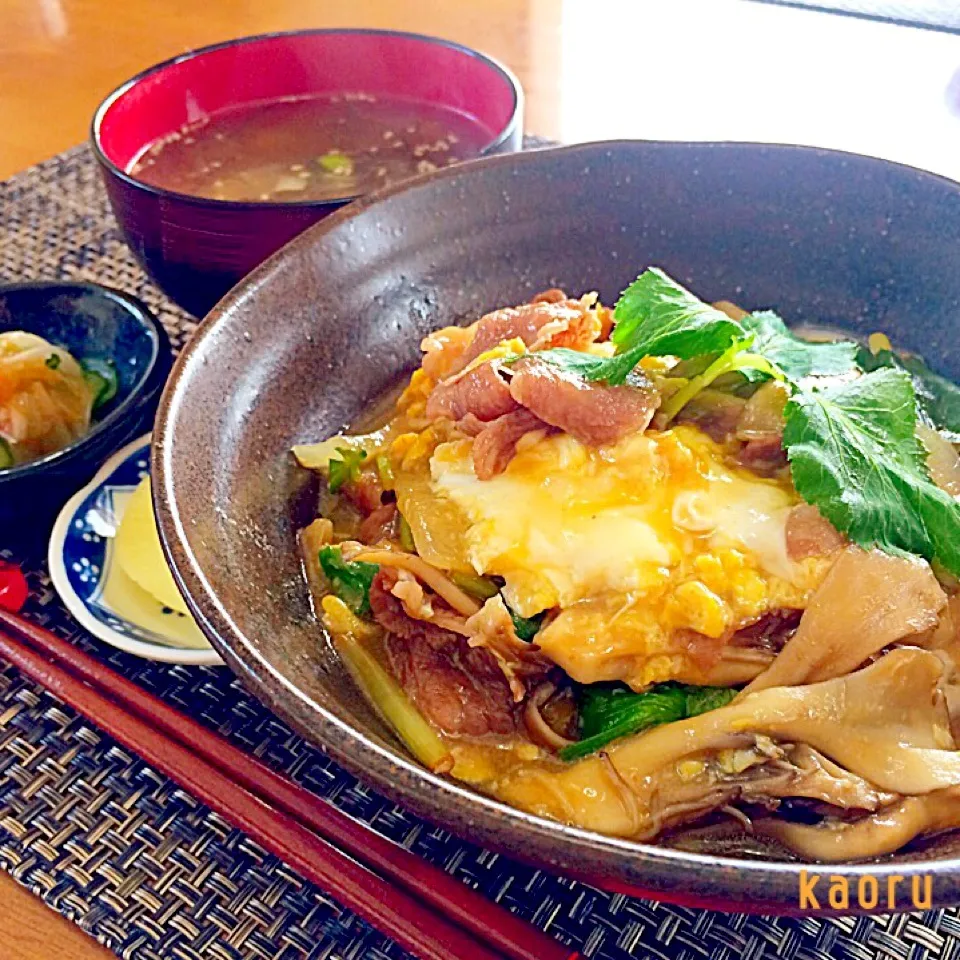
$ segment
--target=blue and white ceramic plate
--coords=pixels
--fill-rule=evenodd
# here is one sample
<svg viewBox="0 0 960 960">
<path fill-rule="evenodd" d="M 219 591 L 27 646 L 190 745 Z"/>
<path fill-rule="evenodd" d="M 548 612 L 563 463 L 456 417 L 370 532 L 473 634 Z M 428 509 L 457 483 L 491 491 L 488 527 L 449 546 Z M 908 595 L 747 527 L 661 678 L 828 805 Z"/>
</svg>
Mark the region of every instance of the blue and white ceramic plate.
<svg viewBox="0 0 960 960">
<path fill-rule="evenodd" d="M 157 661 L 194 665 L 223 663 L 191 618 L 171 610 L 129 578 L 114 560 L 114 537 L 127 501 L 142 478 L 149 473 L 150 439 L 149 433 L 122 448 L 103 465 L 91 482 L 71 498 L 59 514 L 51 535 L 48 557 L 52 582 L 72 616 L 96 637 L 126 652 Z"/>
</svg>

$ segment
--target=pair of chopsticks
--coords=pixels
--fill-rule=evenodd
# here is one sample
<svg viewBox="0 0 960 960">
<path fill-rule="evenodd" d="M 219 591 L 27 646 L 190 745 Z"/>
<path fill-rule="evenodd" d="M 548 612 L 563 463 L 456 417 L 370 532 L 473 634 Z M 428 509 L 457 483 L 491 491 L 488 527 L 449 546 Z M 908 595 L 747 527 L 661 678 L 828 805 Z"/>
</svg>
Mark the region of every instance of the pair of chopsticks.
<svg viewBox="0 0 960 960">
<path fill-rule="evenodd" d="M 20 616 L 0 609 L 0 656 L 204 802 L 209 807 L 422 960 L 579 960 L 579 955 L 442 871 L 269 768 L 68 642 Z"/>
</svg>

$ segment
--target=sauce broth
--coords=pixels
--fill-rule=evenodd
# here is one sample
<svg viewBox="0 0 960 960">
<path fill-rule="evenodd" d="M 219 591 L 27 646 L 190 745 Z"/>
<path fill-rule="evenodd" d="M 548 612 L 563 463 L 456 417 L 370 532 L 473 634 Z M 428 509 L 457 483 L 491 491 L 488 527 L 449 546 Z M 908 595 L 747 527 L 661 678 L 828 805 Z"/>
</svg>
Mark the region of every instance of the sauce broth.
<svg viewBox="0 0 960 960">
<path fill-rule="evenodd" d="M 242 106 L 211 115 L 151 144 L 129 168 L 131 174 L 146 183 L 195 196 L 218 200 L 292 202 L 333 200 L 362 194 L 396 181 L 476 156 L 494 135 L 480 123 L 446 106 L 396 98 L 385 99 L 362 93 L 280 100 Z"/>
</svg>

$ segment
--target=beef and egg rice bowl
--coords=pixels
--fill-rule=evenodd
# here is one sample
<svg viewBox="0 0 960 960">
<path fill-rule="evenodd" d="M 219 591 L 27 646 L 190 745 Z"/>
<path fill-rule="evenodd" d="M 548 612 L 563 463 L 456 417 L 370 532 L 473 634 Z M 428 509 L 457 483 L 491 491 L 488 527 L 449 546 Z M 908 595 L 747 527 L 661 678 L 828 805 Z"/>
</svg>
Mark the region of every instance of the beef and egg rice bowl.
<svg viewBox="0 0 960 960">
<path fill-rule="evenodd" d="M 300 533 L 303 560 L 319 615 L 357 684 L 420 762 L 526 811 L 613 836 L 647 841 L 679 828 L 729 819 L 810 859 L 854 860 L 893 852 L 917 836 L 960 826 L 960 643 L 960 390 L 877 333 L 867 342 L 797 335 L 775 313 L 702 302 L 661 271 L 651 267 L 611 307 L 557 290 L 426 337 L 420 368 L 357 429 L 293 450 L 301 465 L 322 474 L 318 518 Z"/>
</svg>

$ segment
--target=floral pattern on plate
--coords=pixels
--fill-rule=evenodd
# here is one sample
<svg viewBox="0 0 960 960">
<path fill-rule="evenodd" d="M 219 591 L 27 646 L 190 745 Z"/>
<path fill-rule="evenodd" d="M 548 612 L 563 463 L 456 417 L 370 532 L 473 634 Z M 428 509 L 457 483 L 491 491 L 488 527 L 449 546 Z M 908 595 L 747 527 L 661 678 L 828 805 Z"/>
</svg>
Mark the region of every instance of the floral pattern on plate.
<svg viewBox="0 0 960 960">
<path fill-rule="evenodd" d="M 114 560 L 114 538 L 127 501 L 142 479 L 149 473 L 150 434 L 128 444 L 105 463 L 92 481 L 65 504 L 51 534 L 48 557 L 53 584 L 73 616 L 96 637 L 127 652 L 159 661 L 189 664 L 217 664 L 222 662 L 194 622 L 188 617 L 167 607 L 132 580 Z"/>
</svg>

